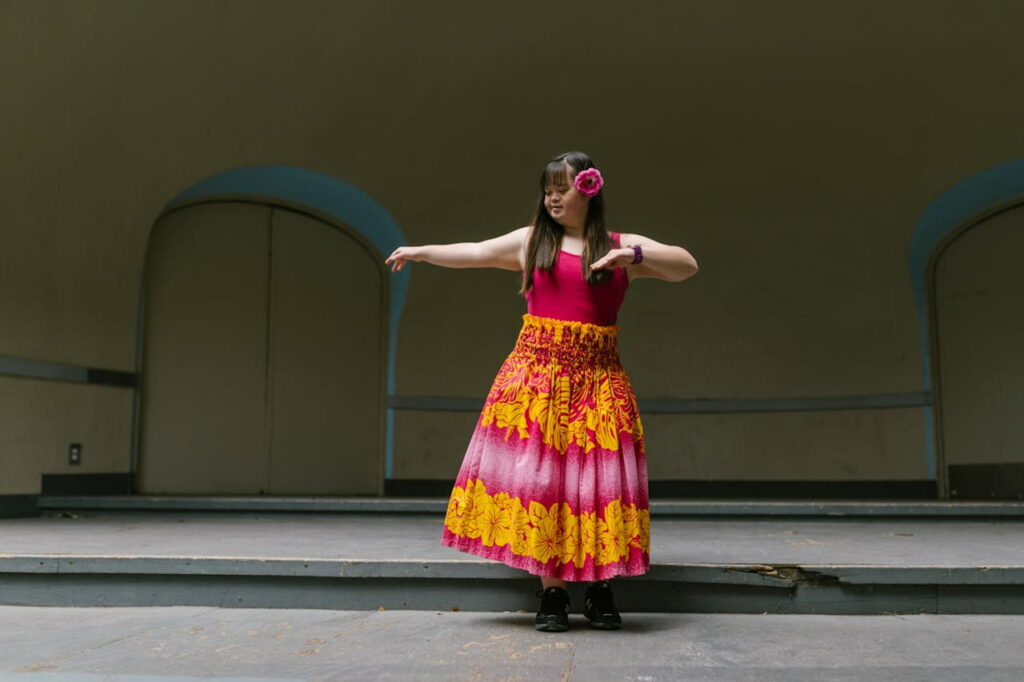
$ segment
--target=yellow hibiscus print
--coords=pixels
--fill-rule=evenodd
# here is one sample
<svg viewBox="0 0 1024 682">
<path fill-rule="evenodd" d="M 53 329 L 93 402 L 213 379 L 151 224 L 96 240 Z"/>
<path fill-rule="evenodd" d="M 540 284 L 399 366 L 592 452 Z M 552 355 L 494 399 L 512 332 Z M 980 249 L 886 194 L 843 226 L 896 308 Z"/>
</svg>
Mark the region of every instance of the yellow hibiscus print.
<svg viewBox="0 0 1024 682">
<path fill-rule="evenodd" d="M 509 547 L 514 554 L 531 557 L 541 563 L 571 564 L 581 569 L 591 557 L 598 566 L 628 559 L 632 547 L 649 553 L 649 511 L 617 500 L 611 502 L 600 512 L 585 512 L 575 515 L 568 503 L 555 503 L 548 507 L 534 500 L 525 507 L 522 501 L 503 492 L 491 496 L 483 483 L 471 479 L 464 488 L 456 486 L 453 491 L 445 524 L 451 532 L 459 536 L 479 540 L 485 546 Z"/>
<path fill-rule="evenodd" d="M 598 557 L 597 544 L 597 533 L 596 512 L 584 512 L 579 515 L 580 541 L 577 556 L 574 563 L 578 566 L 582 566 L 585 563 L 588 556 Z"/>
<path fill-rule="evenodd" d="M 529 439 L 532 425 L 537 425 L 544 443 L 563 454 L 572 443 L 589 453 L 596 448 L 613 451 L 620 448 L 620 433 L 628 433 L 642 446 L 643 431 L 635 399 L 626 374 L 618 360 L 615 333 L 607 328 L 572 322 L 533 319 L 533 324 L 525 324 L 519 342 L 498 373 L 481 415 L 481 426 L 493 426 L 504 431 L 506 439 L 515 435 L 522 439 Z"/>
<path fill-rule="evenodd" d="M 450 497 L 445 520 L 445 524 L 448 529 L 454 533 L 458 533 L 461 522 L 465 504 L 465 497 L 466 493 L 465 489 L 456 486 L 453 491 Z"/>
<path fill-rule="evenodd" d="M 585 562 L 585 557 L 581 557 L 579 550 L 580 538 L 579 517 L 573 514 L 570 506 L 566 503 L 561 503 L 559 510 L 559 526 L 561 530 L 561 550 L 560 563 L 565 564 L 573 563 L 577 568 L 581 568 Z"/>
<path fill-rule="evenodd" d="M 624 538 L 621 503 L 618 499 L 608 505 L 604 511 L 604 518 L 598 519 L 597 531 L 599 546 L 599 563 L 612 563 L 619 560 L 619 556 L 628 556 L 628 549 L 623 550 L 628 546 L 631 538 Z"/>
<path fill-rule="evenodd" d="M 639 524 L 639 528 L 638 532 L 640 549 L 645 553 L 649 553 L 650 549 L 650 517 L 649 510 L 641 510 L 638 514 Z"/>
<path fill-rule="evenodd" d="M 485 546 L 504 546 L 510 543 L 512 530 L 510 513 L 496 504 L 491 504 L 484 508 L 478 517 L 477 525 L 480 531 L 481 542 Z"/>
<path fill-rule="evenodd" d="M 512 523 L 512 550 L 515 555 L 530 555 L 530 547 L 531 526 L 529 514 L 522 504 L 520 499 L 517 497 L 512 499 L 512 509 L 511 513 Z"/>
<path fill-rule="evenodd" d="M 530 546 L 533 558 L 542 563 L 546 563 L 556 556 L 560 556 L 560 535 L 558 525 L 558 519 L 557 504 L 552 505 L 550 511 L 537 502 L 530 502 L 530 519 L 533 524 Z"/>
</svg>

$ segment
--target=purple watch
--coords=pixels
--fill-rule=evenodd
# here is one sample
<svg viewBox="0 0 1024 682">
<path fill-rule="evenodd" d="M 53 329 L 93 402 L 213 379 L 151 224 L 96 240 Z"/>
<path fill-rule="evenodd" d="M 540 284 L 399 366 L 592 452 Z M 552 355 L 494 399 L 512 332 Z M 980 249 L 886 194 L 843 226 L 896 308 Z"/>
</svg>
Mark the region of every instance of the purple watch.
<svg viewBox="0 0 1024 682">
<path fill-rule="evenodd" d="M 633 249 L 634 255 L 633 261 L 630 264 L 634 265 L 642 263 L 643 259 L 643 255 L 641 247 L 639 244 L 635 244 L 628 247 Z"/>
</svg>

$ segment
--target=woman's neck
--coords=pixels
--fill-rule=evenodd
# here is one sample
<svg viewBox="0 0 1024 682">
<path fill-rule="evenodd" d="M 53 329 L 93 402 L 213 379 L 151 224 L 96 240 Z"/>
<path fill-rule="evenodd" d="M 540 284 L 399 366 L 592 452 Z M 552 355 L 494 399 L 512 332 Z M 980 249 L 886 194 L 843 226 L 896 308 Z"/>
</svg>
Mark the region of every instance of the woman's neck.
<svg viewBox="0 0 1024 682">
<path fill-rule="evenodd" d="M 573 230 L 569 229 L 565 229 L 560 244 L 560 249 L 576 255 L 580 255 L 584 249 L 584 242 L 581 229 Z"/>
<path fill-rule="evenodd" d="M 584 230 L 582 226 L 567 226 L 563 225 L 562 228 L 563 228 L 564 236 L 574 239 L 582 239 Z"/>
</svg>

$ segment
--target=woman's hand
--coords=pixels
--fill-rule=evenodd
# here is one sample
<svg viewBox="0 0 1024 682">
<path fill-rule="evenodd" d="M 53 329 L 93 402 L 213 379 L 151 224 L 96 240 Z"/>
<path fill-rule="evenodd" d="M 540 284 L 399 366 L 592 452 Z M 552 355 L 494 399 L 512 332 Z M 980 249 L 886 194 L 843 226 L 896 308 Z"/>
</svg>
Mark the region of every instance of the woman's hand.
<svg viewBox="0 0 1024 682">
<path fill-rule="evenodd" d="M 422 252 L 424 247 L 408 246 L 401 246 L 394 250 L 390 256 L 386 259 L 385 263 L 391 265 L 391 271 L 396 272 L 401 271 L 408 262 L 416 262 L 422 259 Z"/>
<path fill-rule="evenodd" d="M 522 269 L 523 253 L 530 228 L 527 226 L 498 237 L 480 242 L 466 242 L 449 244 L 397 247 L 385 261 L 386 265 L 391 265 L 391 272 L 401 271 L 407 262 L 423 262 L 439 266 L 453 268 L 466 268 L 489 267 L 518 271 Z"/>
<path fill-rule="evenodd" d="M 594 262 L 591 266 L 591 270 L 595 271 L 603 269 L 612 269 L 631 265 L 635 257 L 635 253 L 633 249 L 628 247 L 613 248 L 603 257 Z"/>
</svg>

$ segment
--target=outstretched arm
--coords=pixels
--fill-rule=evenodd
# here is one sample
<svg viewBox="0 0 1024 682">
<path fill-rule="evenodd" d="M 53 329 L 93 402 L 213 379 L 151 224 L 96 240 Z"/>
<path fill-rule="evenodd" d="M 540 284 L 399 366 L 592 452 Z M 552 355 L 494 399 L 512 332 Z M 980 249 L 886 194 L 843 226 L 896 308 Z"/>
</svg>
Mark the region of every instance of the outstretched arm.
<svg viewBox="0 0 1024 682">
<path fill-rule="evenodd" d="M 698 270 L 696 259 L 686 250 L 681 247 L 662 244 L 652 239 L 636 234 L 621 234 L 620 238 L 621 248 L 614 248 L 607 254 L 592 265 L 593 271 L 604 268 L 627 267 L 630 278 L 646 277 L 660 279 L 672 282 L 678 282 L 693 276 Z M 639 264 L 632 264 L 636 253 L 630 246 L 639 244 L 641 248 L 643 261 Z"/>
<path fill-rule="evenodd" d="M 401 271 L 407 262 L 424 262 L 444 267 L 459 268 L 489 267 L 510 270 L 521 270 L 523 266 L 523 254 L 529 234 L 530 227 L 523 227 L 501 236 L 480 242 L 470 242 L 439 245 L 413 246 L 403 246 L 396 249 L 386 260 L 393 272 Z"/>
</svg>

